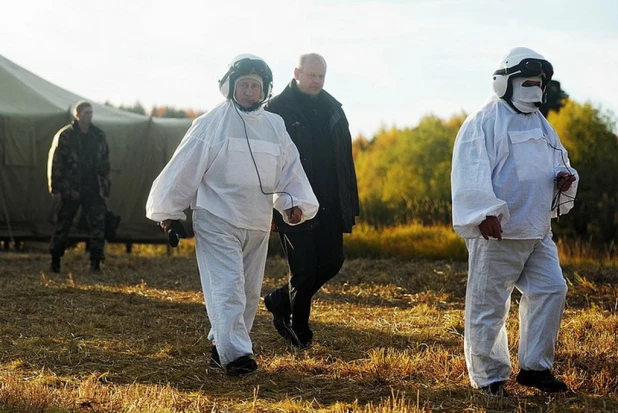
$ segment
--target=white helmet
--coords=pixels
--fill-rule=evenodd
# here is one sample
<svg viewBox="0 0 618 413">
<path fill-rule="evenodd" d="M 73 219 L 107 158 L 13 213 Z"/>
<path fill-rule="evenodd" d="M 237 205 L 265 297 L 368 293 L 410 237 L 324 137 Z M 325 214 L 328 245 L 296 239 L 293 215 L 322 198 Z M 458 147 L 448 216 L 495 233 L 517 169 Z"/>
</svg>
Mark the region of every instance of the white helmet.
<svg viewBox="0 0 618 413">
<path fill-rule="evenodd" d="M 542 83 L 541 87 L 544 93 L 547 85 L 553 76 L 553 67 L 543 56 L 528 48 L 522 47 L 517 47 L 510 50 L 500 62 L 498 68 L 493 75 L 493 89 L 498 97 L 510 101 L 512 94 L 512 84 L 511 79 L 519 77 L 525 77 L 542 76 Z"/>
<path fill-rule="evenodd" d="M 237 79 L 241 76 L 253 73 L 257 74 L 262 78 L 263 92 L 263 97 L 260 101 L 260 103 L 266 100 L 270 97 L 272 90 L 272 81 L 273 83 L 272 71 L 263 59 L 257 56 L 250 54 L 242 54 L 235 57 L 229 65 L 228 70 L 219 82 L 219 87 L 222 94 L 228 99 L 233 98 L 234 92 L 234 85 Z"/>
</svg>

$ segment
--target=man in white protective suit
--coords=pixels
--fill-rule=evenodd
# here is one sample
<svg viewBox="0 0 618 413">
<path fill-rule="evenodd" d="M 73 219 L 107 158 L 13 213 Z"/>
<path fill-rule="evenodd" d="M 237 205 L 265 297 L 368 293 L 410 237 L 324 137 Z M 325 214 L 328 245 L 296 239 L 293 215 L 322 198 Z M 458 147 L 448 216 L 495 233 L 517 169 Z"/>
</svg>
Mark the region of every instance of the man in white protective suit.
<svg viewBox="0 0 618 413">
<path fill-rule="evenodd" d="M 282 118 L 263 109 L 263 104 L 272 91 L 272 72 L 264 60 L 254 55 L 244 54 L 236 57 L 219 83 L 220 90 L 227 100 L 194 121 L 168 163 L 153 183 L 146 206 L 146 217 L 159 222 L 166 233 L 187 217 L 182 211 L 190 206 L 193 211 L 196 256 L 208 315 L 211 327 L 208 337 L 212 344 L 211 366 L 223 367 L 231 376 L 254 372 L 258 367 L 253 355 L 250 333 L 261 293 L 273 208 L 277 209 L 289 224 L 296 225 L 316 216 L 319 205 L 300 162 L 298 151 L 287 133 Z"/>
<path fill-rule="evenodd" d="M 512 372 L 505 323 L 508 315 L 513 288 L 517 288 L 522 294 L 519 307 L 520 331 L 517 383 L 551 393 L 568 391 L 567 385 L 552 374 L 555 346 L 564 308 L 567 286 L 559 264 L 557 248 L 552 239 L 551 218 L 567 213 L 573 206 L 577 187 L 578 174 L 570 165 L 567 153 L 555 131 L 540 112 L 539 107 L 546 98 L 545 89 L 553 74 L 552 65 L 541 55 L 527 48 L 516 47 L 506 55 L 493 75 L 494 96 L 483 106 L 466 119 L 455 140 L 451 175 L 452 189 L 453 227 L 465 239 L 469 258 L 465 311 L 464 351 L 471 384 L 491 395 L 508 396 L 504 386 Z"/>
</svg>

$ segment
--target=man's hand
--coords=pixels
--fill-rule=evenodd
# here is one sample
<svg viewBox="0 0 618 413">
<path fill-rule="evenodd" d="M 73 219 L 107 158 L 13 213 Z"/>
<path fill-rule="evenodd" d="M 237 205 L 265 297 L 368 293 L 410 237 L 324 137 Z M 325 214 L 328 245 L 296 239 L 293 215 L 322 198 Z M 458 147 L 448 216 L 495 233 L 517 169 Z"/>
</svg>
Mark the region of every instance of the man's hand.
<svg viewBox="0 0 618 413">
<path fill-rule="evenodd" d="M 60 193 L 56 192 L 51 194 L 52 200 L 55 202 L 61 202 L 62 200 L 62 195 Z"/>
<path fill-rule="evenodd" d="M 302 210 L 298 207 L 292 207 L 294 208 L 287 209 L 285 212 L 287 215 L 288 220 L 290 224 L 296 224 L 300 222 L 302 218 Z"/>
<path fill-rule="evenodd" d="M 567 172 L 558 172 L 556 179 L 557 183 L 557 189 L 562 192 L 565 191 L 569 190 L 572 184 L 572 183 L 576 181 L 576 176 Z"/>
<path fill-rule="evenodd" d="M 501 225 L 497 217 L 493 216 L 487 216 L 485 220 L 481 222 L 478 226 L 484 239 L 488 240 L 490 236 L 499 240 L 503 239 L 501 235 L 502 231 Z"/>
<path fill-rule="evenodd" d="M 165 233 L 167 234 L 170 228 L 171 228 L 171 224 L 172 220 L 168 219 L 167 220 L 161 221 L 159 224 Z"/>
<path fill-rule="evenodd" d="M 167 236 L 169 245 L 172 247 L 177 247 L 180 239 L 182 238 L 186 238 L 187 234 L 182 224 L 179 220 L 172 220 L 168 219 L 160 222 L 159 224 Z"/>
</svg>

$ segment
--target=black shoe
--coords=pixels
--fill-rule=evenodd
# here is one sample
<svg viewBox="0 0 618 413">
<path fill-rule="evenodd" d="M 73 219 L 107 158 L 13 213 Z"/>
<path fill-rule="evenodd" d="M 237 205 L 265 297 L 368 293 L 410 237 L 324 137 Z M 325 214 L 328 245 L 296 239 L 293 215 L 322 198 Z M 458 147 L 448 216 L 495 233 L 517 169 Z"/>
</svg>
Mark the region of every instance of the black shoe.
<svg viewBox="0 0 618 413">
<path fill-rule="evenodd" d="M 91 263 L 90 270 L 91 273 L 96 273 L 101 272 L 100 264 L 100 260 L 98 259 L 91 259 Z"/>
<path fill-rule="evenodd" d="M 508 397 L 510 396 L 504 387 L 505 382 L 504 381 L 500 381 L 498 382 L 494 382 L 487 386 L 481 387 L 480 390 L 488 395 L 499 397 Z"/>
<path fill-rule="evenodd" d="M 516 378 L 517 383 L 526 386 L 533 387 L 548 393 L 559 393 L 568 391 L 568 386 L 562 381 L 554 377 L 550 370 L 546 370 L 538 371 L 521 369 L 517 375 Z"/>
<path fill-rule="evenodd" d="M 225 366 L 226 371 L 228 375 L 238 376 L 250 373 L 256 371 L 258 367 L 256 361 L 252 358 L 248 356 L 242 356 Z"/>
<path fill-rule="evenodd" d="M 52 256 L 51 266 L 50 267 L 50 271 L 54 273 L 60 273 L 61 271 L 61 258 L 56 256 Z"/>
<path fill-rule="evenodd" d="M 291 327 L 290 319 L 290 315 L 285 313 L 275 306 L 270 295 L 270 294 L 264 297 L 264 301 L 266 309 L 273 315 L 273 324 L 275 328 L 280 335 L 287 340 L 291 341 L 292 345 L 300 345 L 300 341 Z"/>
<path fill-rule="evenodd" d="M 298 340 L 297 343 L 292 343 L 293 346 L 300 349 L 306 349 L 312 346 L 313 332 L 309 326 L 307 325 L 302 332 L 294 331 Z"/>
<path fill-rule="evenodd" d="M 219 355 L 215 345 L 211 345 L 211 358 L 209 363 L 210 367 L 215 368 L 222 368 Z"/>
<path fill-rule="evenodd" d="M 312 340 L 303 340 L 302 338 L 298 338 L 297 336 L 297 340 L 296 342 L 292 341 L 292 346 L 298 349 L 307 349 L 311 347 L 312 345 Z"/>
</svg>

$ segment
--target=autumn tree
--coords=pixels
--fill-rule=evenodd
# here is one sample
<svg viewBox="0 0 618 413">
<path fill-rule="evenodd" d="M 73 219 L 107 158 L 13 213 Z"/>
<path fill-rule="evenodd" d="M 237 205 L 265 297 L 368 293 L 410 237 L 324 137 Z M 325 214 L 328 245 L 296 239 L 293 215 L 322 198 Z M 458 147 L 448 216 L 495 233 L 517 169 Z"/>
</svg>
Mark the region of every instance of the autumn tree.
<svg viewBox="0 0 618 413">
<path fill-rule="evenodd" d="M 171 106 L 154 106 L 151 111 L 151 117 L 174 118 L 186 118 L 193 119 L 201 115 L 205 111 L 199 111 L 192 109 L 182 109 Z"/>
<path fill-rule="evenodd" d="M 195 119 L 206 111 L 191 109 L 182 109 L 167 105 L 161 106 L 153 106 L 149 114 L 141 103 L 137 101 L 132 105 L 125 105 L 123 104 L 116 106 L 109 101 L 105 101 L 105 105 L 129 112 L 147 116 L 167 118 L 182 118 Z"/>
<path fill-rule="evenodd" d="M 382 129 L 370 140 L 358 138 L 353 145 L 361 205 L 361 218 L 370 224 L 380 226 L 417 222 L 425 224 L 450 223 L 450 176 L 452 149 L 455 137 L 466 116 L 462 113 L 447 120 L 431 116 L 424 117 L 415 128 L 396 129 Z M 607 114 L 587 103 L 582 105 L 568 99 L 563 99 L 559 112 L 552 109 L 547 117 L 558 133 L 567 151 L 573 167 L 577 169 L 580 175 L 577 199 L 573 210 L 553 224 L 557 235 L 576 236 L 609 244 L 617 242 L 618 230 L 618 166 L 618 138 L 615 133 L 615 122 L 613 114 Z"/>
<path fill-rule="evenodd" d="M 117 106 L 118 109 L 125 111 L 142 115 L 146 115 L 146 111 L 142 104 L 138 101 L 137 101 L 132 105 L 123 105 Z M 117 107 L 112 104 L 112 103 L 106 100 L 105 105 L 112 107 Z"/>
<path fill-rule="evenodd" d="M 413 222 L 429 224 L 450 222 L 450 171 L 453 141 L 464 118 L 463 114 L 446 121 L 434 116 L 423 117 L 416 128 L 382 130 L 369 142 L 362 142 L 355 147 L 356 164 L 362 213 L 362 218 L 375 225 L 386 225 Z"/>
<path fill-rule="evenodd" d="M 580 104 L 568 99 L 559 113 L 550 113 L 548 120 L 552 123 L 567 150 L 571 163 L 580 175 L 577 198 L 574 209 L 563 218 L 567 229 L 578 236 L 589 237 L 608 243 L 617 241 L 618 233 L 618 165 L 618 138 L 614 132 L 616 124 L 612 114 L 606 113 L 588 103 Z"/>
</svg>

